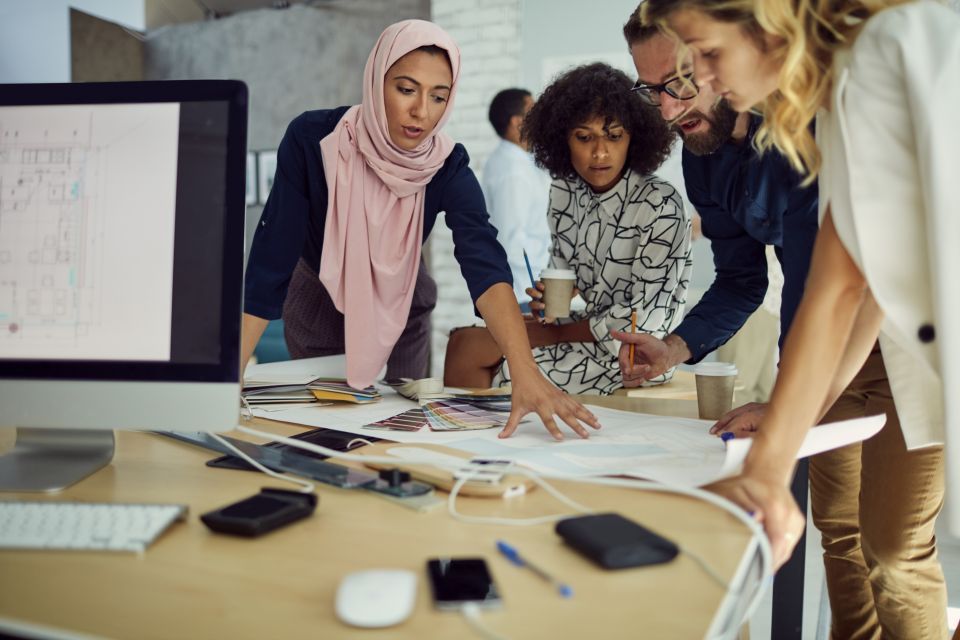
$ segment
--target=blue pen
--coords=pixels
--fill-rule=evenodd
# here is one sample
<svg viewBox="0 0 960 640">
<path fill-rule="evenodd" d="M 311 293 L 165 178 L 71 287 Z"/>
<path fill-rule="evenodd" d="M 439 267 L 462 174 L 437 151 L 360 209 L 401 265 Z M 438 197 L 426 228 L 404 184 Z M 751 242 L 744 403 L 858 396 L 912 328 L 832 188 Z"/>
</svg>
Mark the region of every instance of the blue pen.
<svg viewBox="0 0 960 640">
<path fill-rule="evenodd" d="M 518 567 L 527 567 L 538 576 L 556 587 L 561 596 L 565 598 L 569 598 L 573 595 L 573 591 L 571 587 L 559 581 L 537 566 L 530 563 L 520 556 L 517 550 L 502 540 L 496 542 L 497 549 L 511 562 Z"/>
<path fill-rule="evenodd" d="M 525 250 L 523 250 L 523 254 L 526 266 L 531 282 L 532 288 L 536 289 L 536 282 L 532 270 L 528 256 Z M 541 309 L 539 313 L 540 317 L 544 317 L 544 311 Z"/>
<path fill-rule="evenodd" d="M 721 440 L 725 443 L 730 440 L 735 438 L 735 437 L 734 433 L 730 432 L 724 432 L 720 434 L 720 436 Z"/>
</svg>

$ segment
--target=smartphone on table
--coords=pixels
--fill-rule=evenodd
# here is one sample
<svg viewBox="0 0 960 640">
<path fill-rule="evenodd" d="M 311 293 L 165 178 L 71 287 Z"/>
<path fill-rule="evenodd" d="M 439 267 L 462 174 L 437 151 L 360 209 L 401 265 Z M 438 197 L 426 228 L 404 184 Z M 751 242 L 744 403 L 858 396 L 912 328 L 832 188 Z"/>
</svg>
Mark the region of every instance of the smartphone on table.
<svg viewBox="0 0 960 640">
<path fill-rule="evenodd" d="M 473 603 L 484 608 L 495 608 L 500 606 L 501 601 L 498 589 L 483 558 L 435 558 L 427 561 L 427 571 L 435 607 L 442 610 L 453 610 L 461 608 L 464 604 Z"/>
</svg>

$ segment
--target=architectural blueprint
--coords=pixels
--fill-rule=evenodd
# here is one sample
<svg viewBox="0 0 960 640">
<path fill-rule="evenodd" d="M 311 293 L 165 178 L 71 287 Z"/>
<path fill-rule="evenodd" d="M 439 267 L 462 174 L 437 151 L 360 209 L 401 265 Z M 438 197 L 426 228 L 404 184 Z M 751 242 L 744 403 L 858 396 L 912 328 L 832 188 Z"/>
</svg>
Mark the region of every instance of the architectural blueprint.
<svg viewBox="0 0 960 640">
<path fill-rule="evenodd" d="M 683 486 L 701 486 L 737 472 L 750 449 L 751 438 L 724 441 L 708 432 L 714 421 L 652 415 L 623 411 L 597 406 L 588 406 L 604 427 L 598 431 L 590 430 L 590 439 L 583 440 L 561 426 L 566 437 L 563 442 L 554 441 L 535 412 L 526 416 L 515 434 L 507 439 L 498 438 L 499 429 L 456 431 L 435 431 L 425 428 L 414 431 L 393 431 L 371 430 L 367 425 L 395 416 L 418 405 L 381 385 L 382 401 L 365 405 L 337 403 L 332 406 L 307 405 L 303 404 L 252 408 L 252 416 L 308 426 L 340 430 L 362 437 L 371 435 L 409 445 L 432 444 L 460 449 L 477 456 L 511 460 L 545 474 L 572 476 L 627 475 Z M 810 430 L 797 457 L 807 456 L 869 438 L 883 426 L 886 416 L 878 415 L 824 425 Z M 333 356 L 256 365 L 247 371 L 246 380 L 287 382 L 301 378 L 311 379 L 322 375 L 343 376 L 344 358 Z M 404 452 L 399 448 L 390 455 L 403 456 Z"/>
<path fill-rule="evenodd" d="M 135 104 L 127 105 L 67 105 L 0 108 L 0 357 L 164 360 L 169 358 L 179 112 L 178 104 Z"/>
</svg>

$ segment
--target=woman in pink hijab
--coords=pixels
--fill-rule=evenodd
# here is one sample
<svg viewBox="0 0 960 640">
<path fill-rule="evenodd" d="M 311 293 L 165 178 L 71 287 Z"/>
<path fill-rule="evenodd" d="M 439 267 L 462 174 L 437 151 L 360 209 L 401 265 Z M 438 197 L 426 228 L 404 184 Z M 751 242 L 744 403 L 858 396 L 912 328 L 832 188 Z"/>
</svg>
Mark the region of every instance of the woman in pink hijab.
<svg viewBox="0 0 960 640">
<path fill-rule="evenodd" d="M 465 149 L 440 131 L 450 115 L 460 69 L 459 49 L 449 35 L 431 22 L 407 19 L 385 29 L 371 52 L 364 71 L 362 104 L 304 113 L 291 123 L 279 147 L 275 180 L 253 241 L 247 268 L 242 340 L 242 362 L 248 361 L 269 320 L 284 317 L 287 343 L 294 358 L 346 353 L 348 384 L 360 388 L 370 385 L 386 363 L 388 377 L 423 377 L 426 373 L 430 314 L 436 300 L 436 286 L 422 267 L 421 248 L 441 211 L 453 236 L 456 257 L 477 309 L 507 358 L 513 377 L 513 410 L 502 435 L 512 434 L 523 415 L 536 410 L 553 436 L 562 438 L 555 415 L 582 437 L 588 436 L 583 424 L 598 428 L 597 418 L 542 377 L 533 360 L 506 257 L 489 222 L 483 197 Z"/>
</svg>

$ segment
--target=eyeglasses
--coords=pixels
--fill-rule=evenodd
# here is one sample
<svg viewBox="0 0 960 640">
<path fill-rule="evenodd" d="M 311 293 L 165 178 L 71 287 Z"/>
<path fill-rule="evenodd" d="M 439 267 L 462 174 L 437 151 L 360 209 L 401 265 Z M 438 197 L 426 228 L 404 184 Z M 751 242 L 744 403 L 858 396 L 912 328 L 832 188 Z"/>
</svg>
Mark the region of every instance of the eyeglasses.
<svg viewBox="0 0 960 640">
<path fill-rule="evenodd" d="M 661 106 L 661 93 L 666 93 L 677 100 L 688 100 L 698 96 L 699 90 L 693 79 L 693 72 L 678 76 L 660 84 L 643 84 L 638 80 L 630 91 L 638 93 L 641 99 L 650 106 Z"/>
</svg>

